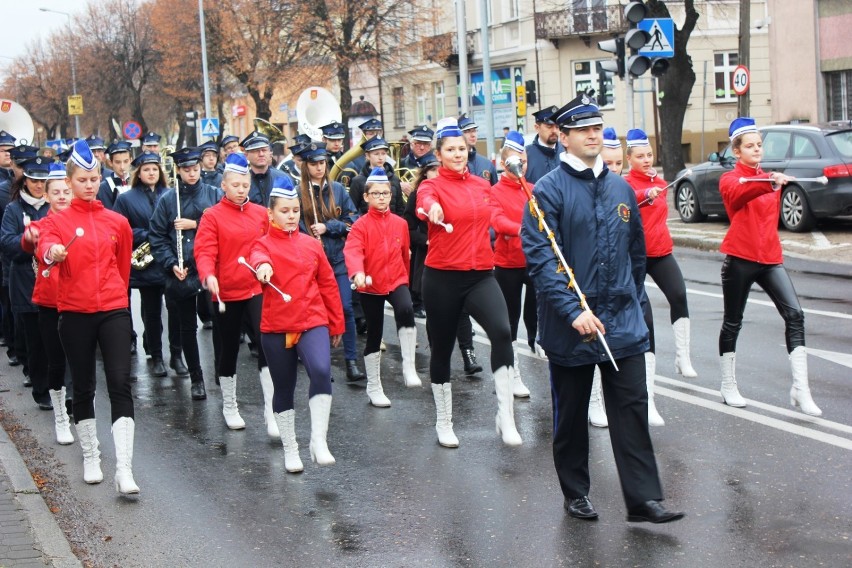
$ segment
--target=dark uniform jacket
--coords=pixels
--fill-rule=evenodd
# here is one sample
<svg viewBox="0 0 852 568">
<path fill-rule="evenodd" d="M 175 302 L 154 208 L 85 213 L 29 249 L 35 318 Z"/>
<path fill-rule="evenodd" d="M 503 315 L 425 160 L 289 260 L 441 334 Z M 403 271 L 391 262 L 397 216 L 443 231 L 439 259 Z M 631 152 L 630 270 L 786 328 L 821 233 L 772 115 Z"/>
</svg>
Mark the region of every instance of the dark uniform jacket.
<svg viewBox="0 0 852 568">
<path fill-rule="evenodd" d="M 537 134 L 532 143 L 526 147 L 527 159 L 527 170 L 524 178 L 533 185 L 543 176 L 559 166 L 560 160 L 559 156 L 564 150 L 561 144 L 557 141 L 555 148 L 550 148 L 539 143 L 538 135 Z"/>
<path fill-rule="evenodd" d="M 5 212 L 5 209 L 9 202 L 10 198 L 10 191 L 12 180 L 8 180 L 0 182 L 0 212 Z M 8 286 L 9 282 L 9 277 L 11 262 L 6 255 L 2 253 L 2 247 L 0 247 L 0 266 L 2 266 L 2 286 Z"/>
<path fill-rule="evenodd" d="M 221 184 L 223 176 L 223 172 L 221 172 L 217 169 L 211 171 L 205 170 L 201 170 L 201 181 L 206 184 L 217 188 L 221 188 Z"/>
<path fill-rule="evenodd" d="M 331 182 L 331 186 L 325 185 L 321 192 L 314 185 L 314 194 L 319 208 L 319 198 L 328 206 L 330 192 L 333 192 L 336 207 L 340 207 L 340 215 L 335 219 L 325 220 L 327 231 L 321 237 L 322 244 L 327 258 L 336 276 L 347 274 L 344 255 L 345 240 L 351 226 L 357 218 L 357 212 L 345 188 L 339 182 Z M 307 227 L 314 223 L 314 218 L 305 219 L 304 207 L 300 221 L 300 231 L 312 236 Z"/>
<path fill-rule="evenodd" d="M 9 274 L 9 292 L 11 308 L 14 313 L 38 312 L 38 307 L 32 303 L 32 295 L 35 284 L 35 272 L 33 268 L 33 255 L 24 251 L 21 246 L 21 239 L 25 229 L 24 214 L 32 221 L 36 221 L 45 217 L 49 210 L 49 205 L 45 203 L 38 210 L 20 198 L 10 202 L 6 207 L 0 226 L 0 246 L 10 265 Z"/>
<path fill-rule="evenodd" d="M 150 220 L 154 212 L 157 201 L 169 188 L 163 187 L 152 191 L 145 186 L 138 185 L 118 196 L 113 210 L 127 218 L 133 233 L 133 251 L 149 239 Z M 165 282 L 165 275 L 156 259 L 145 270 L 131 269 L 130 278 L 131 288 L 136 288 L 154 286 L 163 286 Z"/>
<path fill-rule="evenodd" d="M 363 214 L 367 213 L 369 206 L 363 196 L 365 190 L 370 168 L 365 166 L 366 174 L 364 170 L 360 174 L 352 179 L 349 189 L 349 194 L 352 202 L 359 214 Z M 389 207 L 390 211 L 397 215 L 402 216 L 405 208 L 400 180 L 395 174 L 392 167 L 386 163 L 385 168 L 390 183 L 391 191 L 391 199 Z"/>
<path fill-rule="evenodd" d="M 114 210 L 116 200 L 119 195 L 129 189 L 125 186 L 125 182 L 115 175 L 111 170 L 110 175 L 104 178 L 99 187 L 97 199 L 102 202 L 105 208 L 110 210 Z M 129 184 L 129 176 L 127 181 Z"/>
<path fill-rule="evenodd" d="M 255 203 L 264 207 L 268 207 L 268 200 L 272 185 L 273 180 L 278 177 L 287 175 L 276 168 L 270 166 L 264 174 L 258 174 L 250 169 L 251 183 L 251 187 L 249 193 L 249 201 Z"/>
<path fill-rule="evenodd" d="M 475 148 L 471 148 L 469 151 L 468 166 L 469 170 L 473 175 L 484 178 L 487 181 L 493 186 L 497 183 L 498 179 L 495 165 L 487 158 L 478 154 Z"/>
</svg>

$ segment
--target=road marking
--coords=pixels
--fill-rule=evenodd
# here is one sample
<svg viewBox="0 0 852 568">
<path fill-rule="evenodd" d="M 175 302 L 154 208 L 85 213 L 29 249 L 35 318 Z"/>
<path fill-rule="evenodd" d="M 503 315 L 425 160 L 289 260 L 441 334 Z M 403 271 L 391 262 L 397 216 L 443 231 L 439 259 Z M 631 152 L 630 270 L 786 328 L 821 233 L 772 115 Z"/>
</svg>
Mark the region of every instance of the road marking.
<svg viewBox="0 0 852 568">
<path fill-rule="evenodd" d="M 817 349 L 806 347 L 807 355 L 812 355 L 847 367 L 852 368 L 852 355 L 844 353 L 824 350 Z"/>
<path fill-rule="evenodd" d="M 815 243 L 815 247 L 817 250 L 822 249 L 829 249 L 834 248 L 830 241 L 828 239 L 822 232 L 818 231 L 813 231 L 810 233 Z"/>
</svg>

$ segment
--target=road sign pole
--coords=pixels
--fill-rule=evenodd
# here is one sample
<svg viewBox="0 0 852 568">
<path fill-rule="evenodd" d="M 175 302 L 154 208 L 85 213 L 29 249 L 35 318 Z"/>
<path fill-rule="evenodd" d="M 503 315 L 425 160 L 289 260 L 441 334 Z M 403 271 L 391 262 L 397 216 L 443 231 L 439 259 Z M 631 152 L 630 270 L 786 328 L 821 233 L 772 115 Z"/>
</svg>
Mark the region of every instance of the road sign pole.
<svg viewBox="0 0 852 568">
<path fill-rule="evenodd" d="M 626 93 L 625 98 L 626 103 L 627 121 L 628 129 L 635 129 L 634 108 L 634 97 L 633 78 L 631 74 L 627 72 L 625 80 L 625 89 Z"/>
</svg>

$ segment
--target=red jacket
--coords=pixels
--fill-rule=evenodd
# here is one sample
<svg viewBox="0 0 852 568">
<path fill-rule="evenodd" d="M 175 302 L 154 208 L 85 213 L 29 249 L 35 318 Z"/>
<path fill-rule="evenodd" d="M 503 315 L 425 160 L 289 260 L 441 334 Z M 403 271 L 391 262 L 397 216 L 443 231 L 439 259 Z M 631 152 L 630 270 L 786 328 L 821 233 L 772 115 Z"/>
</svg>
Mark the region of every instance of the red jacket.
<svg viewBox="0 0 852 568">
<path fill-rule="evenodd" d="M 34 255 L 38 262 L 38 268 L 36 274 L 36 279 L 32 296 L 32 302 L 39 306 L 55 309 L 58 291 L 59 273 L 58 268 L 51 270 L 47 279 L 41 275 L 48 265 L 44 261 L 44 259 L 35 253 L 35 249 L 32 243 L 25 238 L 26 231 L 21 239 L 21 246 L 24 252 Z M 30 227 L 31 230 L 41 231 L 43 222 L 46 218 L 31 222 Z"/>
<path fill-rule="evenodd" d="M 491 226 L 497 235 L 494 244 L 494 265 L 503 268 L 525 268 L 526 261 L 522 248 L 520 236 L 521 223 L 524 211 L 528 203 L 528 198 L 519 181 L 510 179 L 504 173 L 497 184 L 491 188 Z M 532 192 L 533 186 L 528 184 Z"/>
<path fill-rule="evenodd" d="M 753 168 L 737 162 L 733 170 L 725 173 L 720 178 L 719 187 L 721 196 L 730 221 L 730 226 L 720 248 L 723 253 L 763 264 L 779 264 L 783 262 L 783 253 L 777 230 L 780 211 L 780 192 L 773 190 L 771 182 L 755 182 L 739 183 L 739 177 L 766 178 L 770 176 L 759 168 Z"/>
<path fill-rule="evenodd" d="M 438 177 L 423 181 L 418 188 L 417 207 L 428 213 L 433 203 L 440 203 L 444 213 L 444 223 L 452 224 L 454 231 L 448 234 L 441 225 L 429 224 L 428 231 L 429 244 L 425 265 L 429 267 L 444 270 L 492 270 L 494 265 L 489 229 L 491 218 L 490 194 L 491 186 L 487 181 L 465 170 L 462 174 L 440 166 Z M 427 220 L 429 216 L 418 213 L 419 218 Z"/>
<path fill-rule="evenodd" d="M 646 203 L 639 208 L 645 235 L 646 257 L 657 258 L 671 254 L 673 250 L 673 241 L 667 225 L 668 213 L 666 194 L 661 194 L 652 202 Z M 631 169 L 625 179 L 633 189 L 638 203 L 648 198 L 648 190 L 653 187 L 664 188 L 667 184 L 664 179 L 658 176 L 651 177 L 637 170 Z"/>
<path fill-rule="evenodd" d="M 247 201 L 242 205 L 237 205 L 224 196 L 220 202 L 203 213 L 196 235 L 194 247 L 194 255 L 199 278 L 203 284 L 210 275 L 215 275 L 219 282 L 220 296 L 223 301 L 236 301 L 245 300 L 262 293 L 261 284 L 251 272 L 238 264 L 238 257 L 248 258 L 252 243 L 267 233 L 269 225 L 267 210 L 261 206 Z"/>
<path fill-rule="evenodd" d="M 382 213 L 371 207 L 367 213 L 359 218 L 352 226 L 344 247 L 345 260 L 350 279 L 357 273 L 362 272 L 372 278 L 372 285 L 358 291 L 362 293 L 386 295 L 402 285 L 407 285 L 409 281 L 410 261 L 410 241 L 408 225 L 405 220 L 388 210 Z"/>
<path fill-rule="evenodd" d="M 279 294 L 269 286 L 264 286 L 262 314 L 260 330 L 265 333 L 284 333 L 303 332 L 319 326 L 328 326 L 330 335 L 340 335 L 345 331 L 345 324 L 341 300 L 335 276 L 319 241 L 314 238 L 299 232 L 288 233 L 276 227 L 270 227 L 267 234 L 253 243 L 248 261 L 251 266 L 256 268 L 263 263 L 269 263 L 273 268 L 272 283 L 293 299 L 286 303 Z"/>
<path fill-rule="evenodd" d="M 75 234 L 77 227 L 84 230 L 83 236 L 77 238 L 68 250 L 68 255 L 64 261 L 51 270 L 51 274 L 58 271 L 59 285 L 56 304 L 59 312 L 93 313 L 127 308 L 133 239 L 131 227 L 124 216 L 106 209 L 99 200 L 88 201 L 73 198 L 69 207 L 42 220 L 38 248 L 38 257 L 43 260 L 50 247 L 56 244 L 66 245 Z"/>
</svg>

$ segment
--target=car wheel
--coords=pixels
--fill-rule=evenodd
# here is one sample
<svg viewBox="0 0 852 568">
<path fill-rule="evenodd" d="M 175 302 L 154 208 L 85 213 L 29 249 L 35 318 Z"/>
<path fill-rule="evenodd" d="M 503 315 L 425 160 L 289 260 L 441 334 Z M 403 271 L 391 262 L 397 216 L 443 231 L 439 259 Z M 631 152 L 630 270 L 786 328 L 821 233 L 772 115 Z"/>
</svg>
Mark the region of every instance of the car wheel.
<svg viewBox="0 0 852 568">
<path fill-rule="evenodd" d="M 800 187 L 793 185 L 789 185 L 784 188 L 781 200 L 781 222 L 786 229 L 792 232 L 805 232 L 811 230 L 815 224 L 815 218 L 807 202 L 804 192 Z"/>
<path fill-rule="evenodd" d="M 706 219 L 706 215 L 701 213 L 695 188 L 691 182 L 684 182 L 678 188 L 675 197 L 675 205 L 683 222 L 688 223 L 699 222 Z"/>
</svg>

